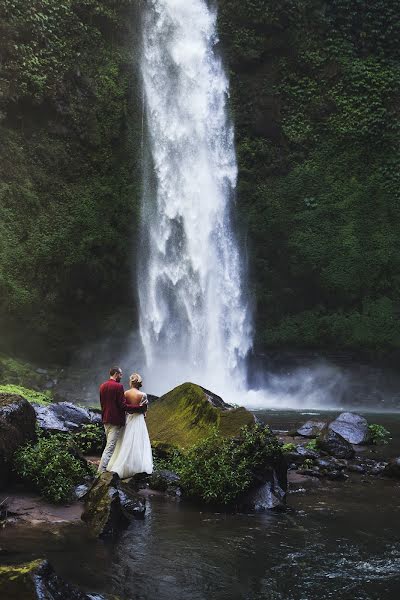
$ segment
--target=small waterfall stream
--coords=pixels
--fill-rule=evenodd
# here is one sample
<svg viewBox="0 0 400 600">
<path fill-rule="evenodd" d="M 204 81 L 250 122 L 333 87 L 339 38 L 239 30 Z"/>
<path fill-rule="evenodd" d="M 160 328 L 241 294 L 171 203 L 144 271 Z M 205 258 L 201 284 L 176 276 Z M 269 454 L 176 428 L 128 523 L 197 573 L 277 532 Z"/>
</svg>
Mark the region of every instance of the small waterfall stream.
<svg viewBox="0 0 400 600">
<path fill-rule="evenodd" d="M 187 380 L 200 383 L 223 395 L 244 389 L 246 377 L 245 360 L 252 343 L 251 317 L 244 291 L 243 267 L 230 216 L 237 175 L 233 128 L 228 118 L 226 109 L 229 87 L 222 63 L 217 53 L 216 14 L 204 0 L 147 0 L 143 8 L 143 34 L 141 66 L 144 90 L 146 167 L 142 217 L 142 235 L 138 281 L 140 312 L 140 331 L 153 390 L 162 393 L 172 386 Z"/>
</svg>

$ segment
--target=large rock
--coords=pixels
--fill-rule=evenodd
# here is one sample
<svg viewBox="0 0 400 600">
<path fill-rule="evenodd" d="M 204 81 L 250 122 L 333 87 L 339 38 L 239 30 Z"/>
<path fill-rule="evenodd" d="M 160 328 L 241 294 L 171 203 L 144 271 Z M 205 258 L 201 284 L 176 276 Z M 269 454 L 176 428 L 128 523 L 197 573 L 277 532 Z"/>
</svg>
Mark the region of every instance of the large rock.
<svg viewBox="0 0 400 600">
<path fill-rule="evenodd" d="M 394 478 L 399 479 L 400 479 L 400 457 L 395 457 L 397 458 L 391 458 L 389 462 L 385 467 L 383 471 L 383 475 Z"/>
<path fill-rule="evenodd" d="M 93 537 L 103 537 L 114 536 L 120 531 L 126 528 L 129 524 L 129 520 L 122 510 L 118 487 L 119 477 L 114 473 L 107 472 L 96 478 L 91 488 L 85 497 L 85 506 L 82 518 L 86 523 Z"/>
<path fill-rule="evenodd" d="M 39 425 L 42 429 L 53 432 L 64 432 L 77 431 L 81 429 L 83 425 L 97 423 L 101 422 L 101 416 L 94 412 L 68 402 L 57 402 L 46 406 L 33 403 Z"/>
<path fill-rule="evenodd" d="M 298 429 L 296 433 L 301 436 L 309 438 L 313 438 L 317 437 L 325 426 L 326 426 L 326 422 L 313 420 L 309 420 Z"/>
<path fill-rule="evenodd" d="M 360 415 L 347 412 L 343 412 L 334 421 L 329 424 L 329 428 L 331 429 L 340 435 L 351 444 L 364 444 L 369 443 L 370 439 L 368 424 L 367 420 Z"/>
<path fill-rule="evenodd" d="M 342 458 L 346 459 L 355 457 L 355 452 L 351 444 L 331 428 L 327 427 L 321 433 L 317 439 L 317 443 L 318 449 L 322 450 L 329 454 L 338 458 Z"/>
<path fill-rule="evenodd" d="M 94 537 L 113 537 L 128 526 L 131 519 L 136 518 L 143 518 L 145 513 L 145 500 L 135 498 L 119 489 L 120 481 L 116 473 L 107 472 L 96 478 L 91 488 L 85 495 L 85 504 L 82 518 L 88 526 L 91 533 Z"/>
<path fill-rule="evenodd" d="M 149 408 L 147 419 L 147 424 L 152 442 L 168 444 L 182 448 L 188 448 L 207 437 L 214 428 L 218 429 L 222 436 L 233 437 L 237 435 L 242 427 L 246 425 L 254 424 L 254 416 L 244 408 L 232 408 L 210 392 L 197 385 L 190 383 L 184 383 L 166 394 L 152 404 Z"/>
<path fill-rule="evenodd" d="M 28 401 L 20 396 L 14 394 L 0 393 L 0 487 L 4 487 L 7 482 L 11 470 L 13 454 L 18 447 L 26 443 L 35 439 L 35 430 L 36 418 L 34 410 Z"/>
<path fill-rule="evenodd" d="M 170 495 L 179 497 L 181 495 L 180 484 L 180 477 L 175 473 L 169 470 L 164 469 L 153 472 L 149 479 L 148 478 L 149 487 L 154 490 L 162 492 L 165 492 Z"/>
<path fill-rule="evenodd" d="M 281 511 L 286 509 L 287 475 L 287 462 L 285 457 L 281 456 L 280 458 L 276 459 L 274 464 L 267 468 L 264 472 L 259 474 L 259 483 L 255 485 L 238 499 L 237 504 L 238 509 L 242 511 L 261 512 L 267 510 L 277 510 Z"/>
<path fill-rule="evenodd" d="M 67 583 L 56 574 L 50 564 L 45 560 L 38 559 L 31 562 L 18 565 L 4 566 L 0 566 L 0 598 L 7 600 L 102 600 L 102 596 L 89 594 L 84 593 L 74 586 Z"/>
</svg>

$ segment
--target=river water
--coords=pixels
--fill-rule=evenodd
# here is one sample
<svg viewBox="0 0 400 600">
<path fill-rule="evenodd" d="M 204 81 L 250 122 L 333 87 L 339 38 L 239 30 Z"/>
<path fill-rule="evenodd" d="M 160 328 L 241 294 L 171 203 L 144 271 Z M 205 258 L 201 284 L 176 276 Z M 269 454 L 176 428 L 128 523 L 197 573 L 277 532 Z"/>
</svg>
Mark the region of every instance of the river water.
<svg viewBox="0 0 400 600">
<path fill-rule="evenodd" d="M 397 600 L 400 592 L 400 482 L 353 475 L 347 482 L 331 482 L 299 477 L 291 483 L 287 513 L 241 514 L 223 514 L 159 497 L 148 498 L 146 520 L 133 522 L 116 543 L 89 540 L 82 525 L 46 529 L 11 527 L 0 532 L 1 562 L 17 562 L 40 556 L 47 557 L 61 576 L 87 590 L 116 595 L 125 600 L 176 600 L 189 598 L 193 600 L 320 600 L 328 598 L 362 600 Z M 382 423 L 392 432 L 393 440 L 390 446 L 379 448 L 377 456 L 400 454 L 400 415 L 374 415 L 373 421 Z M 293 411 L 279 412 L 257 413 L 278 429 L 286 429 L 305 421 L 310 415 Z"/>
</svg>

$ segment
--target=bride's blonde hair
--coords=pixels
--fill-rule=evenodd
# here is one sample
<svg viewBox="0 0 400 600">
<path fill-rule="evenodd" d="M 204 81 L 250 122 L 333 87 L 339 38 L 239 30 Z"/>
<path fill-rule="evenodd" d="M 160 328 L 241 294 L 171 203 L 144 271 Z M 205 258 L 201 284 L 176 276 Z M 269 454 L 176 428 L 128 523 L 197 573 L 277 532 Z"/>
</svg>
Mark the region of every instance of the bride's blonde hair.
<svg viewBox="0 0 400 600">
<path fill-rule="evenodd" d="M 140 383 L 141 385 L 142 381 L 142 377 L 139 374 L 135 373 L 134 373 L 130 376 L 129 380 L 130 386 L 133 387 Z"/>
</svg>

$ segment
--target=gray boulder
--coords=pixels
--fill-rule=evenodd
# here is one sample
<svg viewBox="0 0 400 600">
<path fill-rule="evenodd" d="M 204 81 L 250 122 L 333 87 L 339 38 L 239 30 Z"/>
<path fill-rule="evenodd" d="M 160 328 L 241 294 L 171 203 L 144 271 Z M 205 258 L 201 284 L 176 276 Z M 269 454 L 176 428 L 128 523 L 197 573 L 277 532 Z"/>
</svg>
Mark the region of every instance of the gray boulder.
<svg viewBox="0 0 400 600">
<path fill-rule="evenodd" d="M 339 458 L 349 459 L 354 457 L 355 452 L 351 444 L 339 434 L 327 426 L 321 433 L 317 439 L 317 443 L 318 449 L 324 451 L 332 456 Z"/>
<path fill-rule="evenodd" d="M 170 495 L 181 496 L 180 483 L 180 477 L 175 473 L 171 471 L 167 470 L 160 470 L 152 473 L 148 480 L 149 486 L 152 489 L 158 491 L 165 492 Z"/>
<path fill-rule="evenodd" d="M 17 448 L 26 443 L 35 439 L 36 435 L 35 431 L 36 419 L 35 412 L 33 408 L 27 400 L 16 394 L 0 393 L 0 488 L 5 486 L 8 480 L 11 471 L 13 455 Z"/>
<path fill-rule="evenodd" d="M 309 438 L 314 438 L 318 436 L 322 430 L 326 426 L 326 422 L 311 420 L 309 420 L 299 428 L 296 432 L 298 435 Z"/>
<path fill-rule="evenodd" d="M 101 423 L 101 416 L 94 412 L 75 405 L 69 402 L 59 402 L 43 406 L 44 405 L 33 404 L 35 410 L 38 423 L 41 428 L 48 431 L 61 432 L 77 431 L 81 429 L 83 425 L 97 423 Z"/>
<path fill-rule="evenodd" d="M 360 415 L 347 412 L 343 412 L 336 419 L 329 424 L 329 428 L 331 429 L 341 436 L 351 444 L 364 444 L 369 443 L 370 439 L 368 424 L 367 420 Z"/>
<path fill-rule="evenodd" d="M 253 488 L 244 494 L 238 501 L 238 509 L 245 512 L 262 512 L 266 510 L 273 510 L 282 511 L 286 509 L 286 486 L 283 490 L 279 481 L 276 473 L 272 472 L 270 478 L 262 484 Z"/>
</svg>

